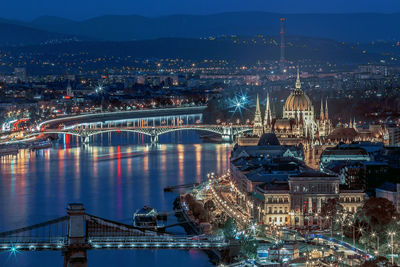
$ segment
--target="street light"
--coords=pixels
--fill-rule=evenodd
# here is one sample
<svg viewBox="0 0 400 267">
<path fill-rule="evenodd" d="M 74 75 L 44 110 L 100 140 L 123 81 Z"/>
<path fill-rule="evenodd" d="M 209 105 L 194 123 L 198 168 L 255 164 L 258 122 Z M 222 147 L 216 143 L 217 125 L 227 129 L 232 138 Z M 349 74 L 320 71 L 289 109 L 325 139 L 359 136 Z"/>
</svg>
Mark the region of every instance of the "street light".
<svg viewBox="0 0 400 267">
<path fill-rule="evenodd" d="M 353 228 L 353 247 L 355 247 L 355 225 L 350 222 L 349 222 L 348 226 Z"/>
<path fill-rule="evenodd" d="M 379 255 L 379 235 L 377 235 L 374 231 L 372 234 L 372 237 L 377 237 L 377 242 L 375 246 L 376 251 L 375 252 L 376 255 Z"/>
<path fill-rule="evenodd" d="M 392 261 L 392 265 L 394 265 L 394 243 L 393 238 L 396 233 L 394 232 L 389 232 L 388 234 L 391 238 L 391 245 L 390 243 L 391 249 L 391 253 L 392 255 L 391 254 Z"/>
</svg>

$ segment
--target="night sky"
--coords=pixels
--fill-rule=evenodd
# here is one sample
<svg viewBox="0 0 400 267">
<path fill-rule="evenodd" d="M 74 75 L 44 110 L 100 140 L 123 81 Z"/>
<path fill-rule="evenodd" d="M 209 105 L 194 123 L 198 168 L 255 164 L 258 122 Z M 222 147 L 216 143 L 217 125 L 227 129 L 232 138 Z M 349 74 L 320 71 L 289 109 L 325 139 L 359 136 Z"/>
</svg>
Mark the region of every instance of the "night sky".
<svg viewBox="0 0 400 267">
<path fill-rule="evenodd" d="M 175 14 L 205 14 L 235 11 L 264 11 L 284 13 L 341 13 L 364 12 L 372 12 L 387 13 L 400 12 L 400 0 L 394 0 L 298 0 L 141 0 L 39 0 L 3 0 L 0 9 L 0 17 L 17 19 L 30 20 L 43 15 L 51 15 L 80 20 L 101 15 L 112 14 L 130 15 L 134 14 L 148 16 L 155 16 Z"/>
</svg>

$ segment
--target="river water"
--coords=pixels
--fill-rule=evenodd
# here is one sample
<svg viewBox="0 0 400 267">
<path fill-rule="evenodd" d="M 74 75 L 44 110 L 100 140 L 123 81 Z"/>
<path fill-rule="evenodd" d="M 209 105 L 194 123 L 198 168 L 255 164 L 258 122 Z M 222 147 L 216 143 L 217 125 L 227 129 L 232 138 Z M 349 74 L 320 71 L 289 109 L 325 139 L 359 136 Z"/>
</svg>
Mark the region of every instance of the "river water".
<svg viewBox="0 0 400 267">
<path fill-rule="evenodd" d="M 166 186 L 204 181 L 208 172 L 220 173 L 228 168 L 231 145 L 203 143 L 194 131 L 183 131 L 160 136 L 160 144 L 155 147 L 145 144 L 150 141 L 147 137 L 133 133 L 111 133 L 91 137 L 90 145 L 82 146 L 76 136 L 61 136 L 51 148 L 37 151 L 21 150 L 18 156 L 0 157 L 0 232 L 27 226 L 63 216 L 68 202 L 82 202 L 88 213 L 105 218 L 131 224 L 133 212 L 147 204 L 161 211 L 172 211 L 172 204 L 179 192 L 164 193 L 162 189 Z M 212 266 L 205 252 L 196 250 L 101 250 L 99 251 L 88 251 L 88 266 L 94 266 Z M 63 266 L 63 259 L 60 251 L 48 252 L 18 252 L 14 255 L 7 252 L 0 253 L 0 266 Z M 182 232 L 181 228 L 172 231 Z"/>
</svg>

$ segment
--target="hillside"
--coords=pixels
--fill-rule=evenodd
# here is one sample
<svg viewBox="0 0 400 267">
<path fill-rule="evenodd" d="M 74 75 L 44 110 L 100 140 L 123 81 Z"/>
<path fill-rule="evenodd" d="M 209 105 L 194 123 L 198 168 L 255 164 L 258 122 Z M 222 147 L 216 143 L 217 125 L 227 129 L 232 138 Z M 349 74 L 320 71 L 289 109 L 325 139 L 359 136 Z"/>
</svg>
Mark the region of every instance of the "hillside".
<svg viewBox="0 0 400 267">
<path fill-rule="evenodd" d="M 174 15 L 157 17 L 153 18 L 135 15 L 126 16 L 118 15 L 109 15 L 78 21 L 48 16 L 39 18 L 31 22 L 20 22 L 27 26 L 48 31 L 82 36 L 86 36 L 100 40 L 121 41 L 127 41 L 170 37 L 193 38 L 227 35 L 245 35 L 249 36 L 258 34 L 269 35 L 279 35 L 279 18 L 283 16 L 287 19 L 286 30 L 289 35 L 319 37 L 351 42 L 368 42 L 374 40 L 400 40 L 400 32 L 398 28 L 398 21 L 400 21 L 400 13 L 388 14 L 361 13 L 349 14 L 283 14 L 263 12 L 233 12 L 208 15 Z"/>
<path fill-rule="evenodd" d="M 40 44 L 59 43 L 74 41 L 78 40 L 78 38 L 72 35 L 50 32 L 19 25 L 7 23 L 8 22 L 0 22 L 0 46 L 20 46 Z"/>
</svg>

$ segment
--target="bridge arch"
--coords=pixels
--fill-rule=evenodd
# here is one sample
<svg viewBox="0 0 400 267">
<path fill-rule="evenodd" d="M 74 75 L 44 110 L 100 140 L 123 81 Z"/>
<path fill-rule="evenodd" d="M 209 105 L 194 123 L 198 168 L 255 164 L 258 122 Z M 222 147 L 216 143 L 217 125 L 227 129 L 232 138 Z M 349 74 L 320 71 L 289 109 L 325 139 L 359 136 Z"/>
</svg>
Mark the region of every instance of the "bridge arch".
<svg viewBox="0 0 400 267">
<path fill-rule="evenodd" d="M 223 131 L 221 128 L 221 130 L 209 128 L 202 128 L 190 127 L 187 127 L 183 128 L 174 128 L 170 129 L 162 130 L 158 132 L 157 133 L 158 136 L 172 132 L 180 131 L 189 130 L 201 131 L 214 133 L 219 135 L 223 135 Z"/>
<path fill-rule="evenodd" d="M 76 136 L 82 137 L 85 143 L 89 142 L 89 137 L 92 136 L 104 133 L 121 132 L 128 132 L 137 133 L 151 137 L 151 142 L 158 142 L 158 137 L 164 134 L 179 131 L 186 131 L 191 130 L 208 132 L 220 135 L 224 141 L 233 141 L 233 138 L 238 135 L 252 130 L 252 127 L 237 127 L 218 125 L 195 125 L 191 126 L 187 126 L 166 128 L 162 127 L 149 127 L 127 128 L 112 128 L 90 129 L 92 128 L 85 129 L 55 130 L 46 130 L 42 132 L 38 132 L 30 134 L 29 136 L 36 136 L 43 133 L 48 134 L 70 134 Z"/>
</svg>

